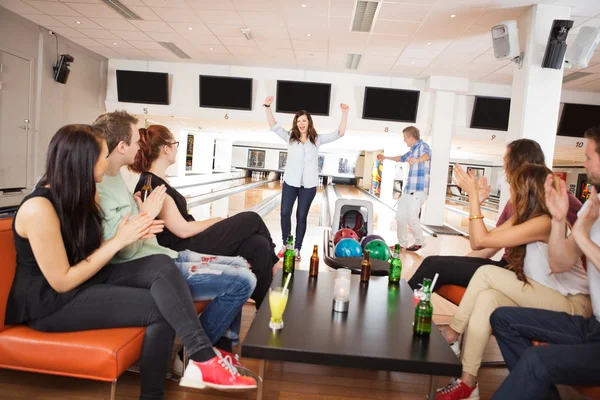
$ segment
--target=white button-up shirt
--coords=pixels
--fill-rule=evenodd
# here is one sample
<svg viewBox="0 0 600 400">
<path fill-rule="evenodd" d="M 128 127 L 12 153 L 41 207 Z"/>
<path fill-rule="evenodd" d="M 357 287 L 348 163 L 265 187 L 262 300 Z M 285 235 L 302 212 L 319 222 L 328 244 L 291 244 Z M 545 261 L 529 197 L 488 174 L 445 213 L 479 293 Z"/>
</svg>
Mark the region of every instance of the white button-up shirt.
<svg viewBox="0 0 600 400">
<path fill-rule="evenodd" d="M 316 144 L 312 144 L 308 139 L 304 144 L 300 142 L 296 142 L 290 143 L 290 132 L 286 130 L 278 123 L 277 123 L 269 129 L 274 132 L 285 141 L 288 145 L 287 163 L 284 175 L 284 180 L 289 186 L 311 188 L 318 186 L 318 150 L 321 145 L 332 142 L 340 138 L 338 129 L 330 134 L 317 134 Z"/>
</svg>

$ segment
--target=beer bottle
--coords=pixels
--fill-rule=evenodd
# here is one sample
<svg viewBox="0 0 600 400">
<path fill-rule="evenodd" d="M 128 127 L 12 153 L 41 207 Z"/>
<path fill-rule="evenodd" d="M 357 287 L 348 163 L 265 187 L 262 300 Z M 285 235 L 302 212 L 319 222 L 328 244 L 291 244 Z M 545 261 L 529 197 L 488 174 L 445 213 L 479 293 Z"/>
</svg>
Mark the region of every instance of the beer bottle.
<svg viewBox="0 0 600 400">
<path fill-rule="evenodd" d="M 319 266 L 318 245 L 314 245 L 313 249 L 313 253 L 310 259 L 309 277 L 310 276 L 318 276 Z"/>
<path fill-rule="evenodd" d="M 287 248 L 284 254 L 283 271 L 284 274 L 288 274 L 288 273 L 293 275 L 295 268 L 295 254 L 293 246 L 293 234 L 288 236 Z"/>
<path fill-rule="evenodd" d="M 433 310 L 431 303 L 431 280 L 425 277 L 423 283 L 421 299 L 415 308 L 414 327 L 414 334 L 422 336 L 430 336 Z"/>
<path fill-rule="evenodd" d="M 141 197 L 142 201 L 145 201 L 148 195 L 152 192 L 152 188 L 151 183 L 152 179 L 150 175 L 148 175 L 144 184 L 141 189 Z"/>
<path fill-rule="evenodd" d="M 397 283 L 401 280 L 402 263 L 400 259 L 400 245 L 396 244 L 392 258 L 390 262 L 388 281 L 391 283 Z"/>
<path fill-rule="evenodd" d="M 361 268 L 360 281 L 362 282 L 366 282 L 370 280 L 371 273 L 370 252 L 369 250 L 365 250 L 363 260 L 361 264 Z"/>
</svg>

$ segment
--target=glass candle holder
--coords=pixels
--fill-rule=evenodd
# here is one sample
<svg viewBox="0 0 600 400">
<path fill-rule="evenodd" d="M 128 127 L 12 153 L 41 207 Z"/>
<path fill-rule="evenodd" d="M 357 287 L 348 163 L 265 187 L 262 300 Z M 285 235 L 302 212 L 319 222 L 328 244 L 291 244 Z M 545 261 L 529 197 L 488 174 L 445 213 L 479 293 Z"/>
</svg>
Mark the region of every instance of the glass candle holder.
<svg viewBox="0 0 600 400">
<path fill-rule="evenodd" d="M 341 268 L 337 270 L 336 280 L 337 279 L 342 278 L 344 279 L 351 280 L 351 277 L 352 271 L 348 269 L 344 268 Z"/>
<path fill-rule="evenodd" d="M 333 310 L 337 312 L 347 312 L 349 304 L 350 290 L 350 280 L 343 278 L 336 278 L 334 283 L 333 304 Z"/>
</svg>

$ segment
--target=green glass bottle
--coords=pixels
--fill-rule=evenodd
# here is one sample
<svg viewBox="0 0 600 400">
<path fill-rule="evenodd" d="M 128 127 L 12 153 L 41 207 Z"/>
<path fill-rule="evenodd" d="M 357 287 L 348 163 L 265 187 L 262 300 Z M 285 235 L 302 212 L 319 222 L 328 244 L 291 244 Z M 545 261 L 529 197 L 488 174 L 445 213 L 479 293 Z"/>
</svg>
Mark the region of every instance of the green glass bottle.
<svg viewBox="0 0 600 400">
<path fill-rule="evenodd" d="M 423 280 L 422 294 L 421 299 L 415 308 L 414 327 L 414 334 L 422 336 L 430 336 L 431 331 L 433 308 L 431 304 L 431 294 L 430 290 L 431 286 L 431 280 L 426 278 Z"/>
<path fill-rule="evenodd" d="M 394 253 L 390 262 L 389 273 L 388 279 L 390 283 L 397 283 L 401 280 L 402 263 L 400 259 L 400 244 L 395 245 Z"/>
<path fill-rule="evenodd" d="M 295 254 L 293 246 L 293 235 L 288 235 L 287 248 L 284 254 L 283 271 L 284 274 L 294 274 L 295 266 Z"/>
</svg>

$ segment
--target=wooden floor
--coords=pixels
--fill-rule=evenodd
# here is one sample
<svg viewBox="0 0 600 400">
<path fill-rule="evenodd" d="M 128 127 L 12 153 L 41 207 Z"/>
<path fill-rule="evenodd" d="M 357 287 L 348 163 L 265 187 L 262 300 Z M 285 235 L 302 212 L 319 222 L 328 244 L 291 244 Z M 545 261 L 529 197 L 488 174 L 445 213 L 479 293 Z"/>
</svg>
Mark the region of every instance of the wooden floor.
<svg viewBox="0 0 600 400">
<path fill-rule="evenodd" d="M 379 399 L 384 400 L 407 399 L 425 399 L 429 380 L 427 376 L 381 371 L 361 370 L 292 363 L 268 362 L 264 382 L 264 400 L 324 400 Z M 108 399 L 110 391 L 110 384 L 85 380 L 11 371 L 0 370 L 0 399 L 73 400 Z M 431 255 L 465 255 L 469 250 L 468 241 L 462 237 L 441 235 L 437 238 L 426 236 L 426 246 L 418 253 L 402 253 L 404 279 L 410 278 L 425 256 Z M 204 216 L 215 215 L 215 210 L 223 211 L 223 207 L 228 208 L 230 216 L 248 208 L 275 193 L 279 188 L 278 183 L 232 196 L 226 205 L 214 205 L 200 209 Z M 210 390 L 201 391 L 180 388 L 176 382 L 167 381 L 166 400 L 201 400 L 256 399 L 256 392 L 236 393 L 227 393 Z M 308 269 L 308 262 L 313 244 L 318 244 L 321 249 L 323 227 L 318 226 L 321 200 L 319 191 L 311 208 L 308 221 L 309 227 L 305 238 L 300 269 Z M 375 232 L 385 238 L 388 243 L 396 243 L 395 223 L 392 211 L 374 201 Z M 481 400 L 489 399 L 508 373 L 505 368 L 482 368 L 479 375 Z M 139 375 L 127 371 L 119 380 L 117 388 L 117 400 L 136 400 L 139 395 Z M 434 308 L 434 321 L 439 325 L 448 324 L 457 307 L 435 294 L 432 300 Z M 279 208 L 265 218 L 276 243 L 280 245 Z M 249 304 L 244 307 L 242 325 L 242 343 L 254 315 L 254 306 Z M 486 349 L 484 361 L 502 360 L 499 350 L 493 338 Z M 566 386 L 561 389 L 563 399 L 578 400 L 584 398 Z M 367 198 L 355 189 L 348 187 L 338 187 L 343 196 Z M 258 374 L 259 360 L 243 359 L 244 364 Z M 329 269 L 321 262 L 320 273 L 329 273 Z M 441 377 L 438 386 L 447 384 L 447 378 Z"/>
</svg>

